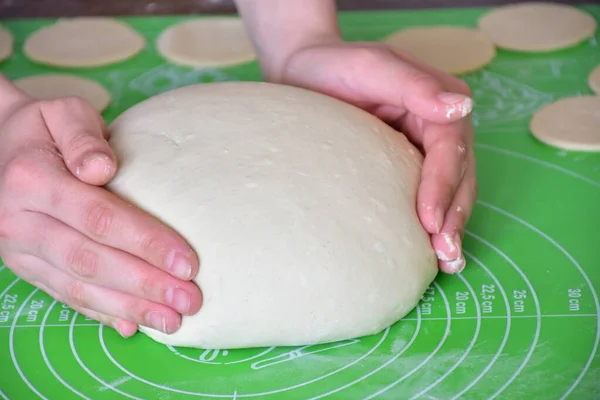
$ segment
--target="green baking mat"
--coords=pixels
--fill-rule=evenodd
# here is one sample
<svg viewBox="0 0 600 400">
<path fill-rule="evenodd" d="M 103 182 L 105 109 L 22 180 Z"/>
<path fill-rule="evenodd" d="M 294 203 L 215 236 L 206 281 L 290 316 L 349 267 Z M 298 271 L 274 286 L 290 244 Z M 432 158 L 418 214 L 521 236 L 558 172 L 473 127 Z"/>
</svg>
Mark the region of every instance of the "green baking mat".
<svg viewBox="0 0 600 400">
<path fill-rule="evenodd" d="M 561 151 L 539 143 L 527 133 L 528 119 L 542 105 L 564 96 L 590 92 L 586 84 L 588 72 L 600 62 L 599 36 L 569 50 L 540 55 L 520 55 L 501 51 L 490 67 L 464 77 L 472 85 L 478 105 L 474 120 L 477 128 L 476 152 L 478 157 L 480 196 L 464 240 L 469 269 L 457 277 L 441 276 L 429 289 L 419 307 L 400 323 L 377 335 L 328 345 L 244 350 L 190 350 L 159 345 L 141 334 L 127 340 L 78 314 L 17 278 L 6 268 L 0 266 L 0 398 L 21 399 L 149 399 L 240 398 L 299 399 L 318 398 L 349 399 L 370 398 L 407 399 L 522 399 L 600 399 L 600 309 L 597 292 L 600 281 L 600 155 Z M 104 114 L 109 121 L 134 103 L 162 91 L 191 83 L 230 80 L 259 80 L 257 64 L 225 69 L 192 70 L 164 63 L 150 45 L 134 59 L 117 65 L 76 73 L 102 82 L 112 93 L 113 104 Z M 376 40 L 401 27 L 426 24 L 453 24 L 473 26 L 483 9 L 404 12 L 350 13 L 340 15 L 344 36 L 350 40 Z M 10 79 L 55 70 L 32 64 L 19 52 L 0 67 Z M 152 42 L 163 28 L 178 21 L 179 17 L 125 18 Z M 27 34 L 52 21 L 10 21 L 5 23 L 16 36 L 16 48 L 20 49 Z M 587 10 L 600 17 L 599 6 L 588 6 Z"/>
</svg>

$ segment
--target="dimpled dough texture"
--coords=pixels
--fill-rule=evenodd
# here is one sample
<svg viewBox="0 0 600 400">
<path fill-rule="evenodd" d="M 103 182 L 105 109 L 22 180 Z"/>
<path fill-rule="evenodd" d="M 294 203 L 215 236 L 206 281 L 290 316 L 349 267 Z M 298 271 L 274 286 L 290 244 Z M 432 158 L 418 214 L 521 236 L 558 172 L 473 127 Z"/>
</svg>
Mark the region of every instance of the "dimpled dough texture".
<svg viewBox="0 0 600 400">
<path fill-rule="evenodd" d="M 140 103 L 123 114 L 111 125 L 111 142 L 121 167 L 109 189 L 164 221 L 184 236 L 200 256 L 201 266 L 196 281 L 204 292 L 204 305 L 198 314 L 183 319 L 180 330 L 171 336 L 146 328 L 141 330 L 158 342 L 179 346 L 222 349 L 323 343 L 378 333 L 411 311 L 437 273 L 437 264 L 428 235 L 421 226 L 414 207 L 422 160 L 420 155 L 405 138 L 371 115 L 341 101 L 301 89 L 265 83 L 237 83 L 195 85 L 170 91 Z"/>
</svg>

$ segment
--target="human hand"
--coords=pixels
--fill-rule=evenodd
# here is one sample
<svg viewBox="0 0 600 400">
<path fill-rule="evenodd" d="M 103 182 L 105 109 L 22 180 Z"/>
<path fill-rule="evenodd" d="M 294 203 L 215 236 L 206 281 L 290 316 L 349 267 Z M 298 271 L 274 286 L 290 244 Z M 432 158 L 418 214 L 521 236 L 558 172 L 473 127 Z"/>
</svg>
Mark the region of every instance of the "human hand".
<svg viewBox="0 0 600 400">
<path fill-rule="evenodd" d="M 459 273 L 465 266 L 465 259 L 462 252 L 462 241 L 464 230 L 477 195 L 476 168 L 473 149 L 474 133 L 470 120 L 470 114 L 473 106 L 468 85 L 461 80 L 433 68 L 398 50 L 394 50 L 378 43 L 346 43 L 336 38 L 330 37 L 316 44 L 312 44 L 290 53 L 285 62 L 280 62 L 281 68 L 270 76 L 271 80 L 305 88 L 324 93 L 360 107 L 374 114 L 405 134 L 412 143 L 422 151 L 425 156 L 417 202 L 417 211 L 422 224 L 432 236 L 432 243 L 438 257 L 440 268 L 447 273 Z"/>
<path fill-rule="evenodd" d="M 72 98 L 36 102 L 26 97 L 0 76 L 0 93 L 6 101 L 0 103 L 0 257 L 17 275 L 83 314 L 114 328 L 124 337 L 132 336 L 140 324 L 168 333 L 176 331 L 181 323 L 181 315 L 195 314 L 201 306 L 201 291 L 191 280 L 199 270 L 198 261 L 190 246 L 171 229 L 101 187 L 113 178 L 117 167 L 115 157 L 106 140 L 107 132 L 103 120 L 87 102 Z"/>
</svg>

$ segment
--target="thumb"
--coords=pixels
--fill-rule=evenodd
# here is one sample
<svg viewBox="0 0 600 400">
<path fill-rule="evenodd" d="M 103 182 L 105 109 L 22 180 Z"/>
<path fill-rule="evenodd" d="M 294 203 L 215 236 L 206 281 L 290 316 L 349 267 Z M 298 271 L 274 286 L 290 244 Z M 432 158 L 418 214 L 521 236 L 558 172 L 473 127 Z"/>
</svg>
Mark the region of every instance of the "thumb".
<svg viewBox="0 0 600 400">
<path fill-rule="evenodd" d="M 65 165 L 74 176 L 84 182 L 92 185 L 101 186 L 106 184 L 114 177 L 117 166 L 116 158 L 106 139 L 108 135 L 106 127 L 102 118 L 92 106 L 83 100 L 75 98 L 62 98 L 45 102 L 41 107 L 42 115 L 50 133 L 63 157 Z"/>
</svg>

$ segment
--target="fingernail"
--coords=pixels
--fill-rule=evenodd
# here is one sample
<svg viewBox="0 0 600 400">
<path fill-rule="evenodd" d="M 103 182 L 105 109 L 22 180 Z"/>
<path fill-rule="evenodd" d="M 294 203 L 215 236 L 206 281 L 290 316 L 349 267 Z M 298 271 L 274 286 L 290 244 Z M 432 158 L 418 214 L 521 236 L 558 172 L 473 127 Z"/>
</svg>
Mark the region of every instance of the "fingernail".
<svg viewBox="0 0 600 400">
<path fill-rule="evenodd" d="M 474 104 L 473 100 L 469 97 L 461 94 L 456 93 L 442 92 L 436 97 L 441 101 L 449 106 L 446 110 L 446 117 L 449 119 L 454 118 L 456 113 L 460 113 L 461 117 L 465 117 L 472 111 Z"/>
<path fill-rule="evenodd" d="M 444 221 L 444 209 L 438 206 L 434 212 L 435 224 L 436 233 L 439 234 L 443 225 Z"/>
<path fill-rule="evenodd" d="M 128 338 L 127 337 L 120 326 L 121 325 L 117 322 L 116 322 L 112 324 L 113 328 L 124 338 Z"/>
<path fill-rule="evenodd" d="M 449 272 L 454 274 L 462 272 L 465 268 L 466 266 L 466 262 L 465 258 L 462 256 L 457 259 L 452 261 L 446 261 L 446 264 L 448 268 Z"/>
<path fill-rule="evenodd" d="M 101 174 L 105 176 L 109 175 L 112 171 L 112 165 L 111 160 L 106 154 L 100 153 L 93 153 L 86 156 L 83 161 L 81 167 L 76 169 L 78 176 L 83 168 L 84 169 L 89 172 L 93 172 L 95 174 Z"/>
<path fill-rule="evenodd" d="M 164 333 L 169 334 L 167 327 L 167 323 L 165 314 L 161 312 L 154 311 L 149 313 L 147 317 L 147 322 L 151 327 Z"/>
<path fill-rule="evenodd" d="M 190 279 L 192 271 L 192 267 L 190 261 L 180 252 L 173 250 L 172 249 L 167 256 L 166 262 L 168 270 L 174 275 L 184 280 Z"/>
<path fill-rule="evenodd" d="M 166 300 L 169 306 L 170 306 L 180 313 L 183 314 L 188 314 L 190 307 L 190 295 L 185 291 L 179 288 L 169 288 L 166 292 Z"/>
</svg>

